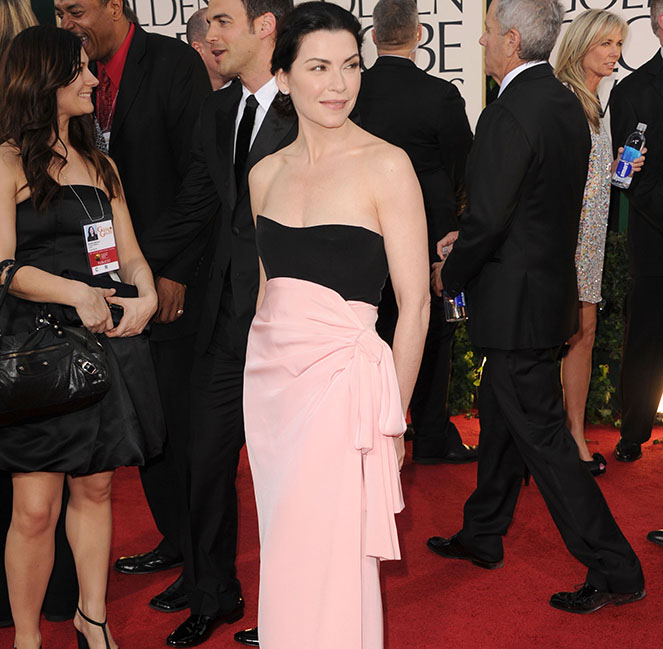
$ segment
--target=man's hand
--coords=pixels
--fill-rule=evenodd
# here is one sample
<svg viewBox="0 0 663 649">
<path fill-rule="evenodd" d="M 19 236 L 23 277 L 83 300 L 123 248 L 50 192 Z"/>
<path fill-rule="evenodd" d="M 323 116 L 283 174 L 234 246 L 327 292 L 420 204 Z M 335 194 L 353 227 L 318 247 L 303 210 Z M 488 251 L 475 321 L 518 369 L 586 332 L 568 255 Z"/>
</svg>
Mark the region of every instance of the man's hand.
<svg viewBox="0 0 663 649">
<path fill-rule="evenodd" d="M 453 245 L 458 238 L 459 235 L 459 231 L 451 231 L 437 242 L 436 251 L 440 259 L 444 261 L 453 249 Z"/>
<path fill-rule="evenodd" d="M 167 324 L 175 321 L 184 313 L 183 308 L 186 289 L 186 285 L 173 281 L 163 277 L 156 277 L 156 287 L 158 298 L 158 309 L 152 321 L 157 324 Z"/>
<path fill-rule="evenodd" d="M 434 293 L 439 297 L 442 295 L 443 287 L 441 276 L 441 271 L 444 264 L 444 260 L 440 262 L 435 262 L 432 264 L 431 281 L 431 287 Z"/>
</svg>

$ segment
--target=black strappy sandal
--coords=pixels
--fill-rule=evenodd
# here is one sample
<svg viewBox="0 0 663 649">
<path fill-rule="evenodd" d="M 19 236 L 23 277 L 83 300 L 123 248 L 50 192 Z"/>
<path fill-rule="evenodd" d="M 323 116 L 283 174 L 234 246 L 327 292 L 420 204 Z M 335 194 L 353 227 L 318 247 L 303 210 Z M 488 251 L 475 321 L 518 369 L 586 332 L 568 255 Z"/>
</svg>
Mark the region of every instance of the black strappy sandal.
<svg viewBox="0 0 663 649">
<path fill-rule="evenodd" d="M 77 610 L 81 617 L 90 624 L 102 628 L 106 647 L 106 649 L 111 649 L 111 647 L 107 632 L 107 618 L 102 623 L 93 620 L 84 614 L 78 606 Z M 87 639 L 83 633 L 76 628 L 77 644 L 78 642 L 78 649 L 90 649 Z"/>
</svg>

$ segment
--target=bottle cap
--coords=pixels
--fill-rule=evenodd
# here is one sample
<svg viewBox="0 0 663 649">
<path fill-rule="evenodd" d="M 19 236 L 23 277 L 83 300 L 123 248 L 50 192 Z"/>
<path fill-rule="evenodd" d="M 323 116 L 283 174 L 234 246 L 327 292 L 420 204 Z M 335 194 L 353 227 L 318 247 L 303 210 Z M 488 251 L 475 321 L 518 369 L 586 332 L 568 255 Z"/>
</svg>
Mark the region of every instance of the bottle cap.
<svg viewBox="0 0 663 649">
<path fill-rule="evenodd" d="M 642 133 L 644 133 L 647 129 L 647 124 L 642 123 L 638 123 L 637 129 L 636 130 Z"/>
</svg>

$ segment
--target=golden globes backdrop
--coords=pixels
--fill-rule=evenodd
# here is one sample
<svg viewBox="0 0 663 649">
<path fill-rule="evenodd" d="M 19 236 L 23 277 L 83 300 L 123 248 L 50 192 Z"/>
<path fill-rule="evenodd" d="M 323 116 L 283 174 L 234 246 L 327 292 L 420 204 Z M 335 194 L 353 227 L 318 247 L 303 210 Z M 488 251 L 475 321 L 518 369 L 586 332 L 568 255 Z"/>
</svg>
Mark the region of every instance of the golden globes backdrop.
<svg viewBox="0 0 663 649">
<path fill-rule="evenodd" d="M 423 26 L 423 37 L 416 59 L 417 65 L 430 73 L 456 83 L 466 101 L 470 121 L 474 124 L 483 106 L 484 84 L 481 47 L 477 44 L 482 31 L 485 0 L 418 0 L 420 20 Z M 196 10 L 207 7 L 207 0 L 130 0 L 144 29 L 184 39 L 186 21 Z M 364 52 L 366 66 L 372 65 L 377 55 L 370 35 L 372 13 L 377 0 L 336 0 L 336 3 L 352 12 L 360 21 L 366 32 Z"/>
<path fill-rule="evenodd" d="M 466 101 L 470 122 L 474 126 L 484 104 L 485 90 L 485 79 L 483 75 L 482 49 L 478 42 L 483 30 L 486 0 L 418 0 L 420 20 L 423 26 L 423 36 L 416 58 L 417 65 L 430 73 L 455 83 Z M 650 58 L 659 46 L 651 30 L 649 18 L 649 0 L 561 0 L 566 12 L 566 23 L 585 10 L 592 8 L 606 9 L 620 13 L 629 24 L 630 30 L 622 57 L 612 78 L 601 83 L 600 92 L 604 106 L 613 84 Z M 141 24 L 145 29 L 184 39 L 186 22 L 196 10 L 207 7 L 208 0 L 130 0 Z M 359 18 L 366 32 L 364 55 L 366 65 L 371 66 L 377 55 L 370 36 L 372 24 L 371 15 L 377 0 L 334 0 Z M 551 60 L 555 60 L 556 50 Z"/>
</svg>

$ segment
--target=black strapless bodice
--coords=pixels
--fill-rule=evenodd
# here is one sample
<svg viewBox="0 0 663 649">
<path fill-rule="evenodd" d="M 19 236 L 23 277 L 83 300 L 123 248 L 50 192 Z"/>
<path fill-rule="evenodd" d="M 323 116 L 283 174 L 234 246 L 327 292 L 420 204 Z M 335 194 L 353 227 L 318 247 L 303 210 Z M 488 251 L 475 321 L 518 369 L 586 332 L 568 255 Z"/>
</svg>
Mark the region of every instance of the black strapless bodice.
<svg viewBox="0 0 663 649">
<path fill-rule="evenodd" d="M 34 266 L 51 273 L 59 275 L 65 270 L 73 270 L 89 274 L 87 255 L 83 233 L 83 224 L 98 220 L 112 218 L 111 205 L 104 191 L 87 185 L 62 186 L 61 194 L 53 200 L 45 212 L 36 212 L 30 199 L 16 205 L 16 223 L 17 235 L 16 258 L 26 265 Z"/>
<path fill-rule="evenodd" d="M 268 280 L 277 277 L 287 277 L 305 280 L 327 287 L 337 292 L 346 300 L 362 301 L 377 306 L 381 298 L 381 294 L 388 272 L 388 268 L 382 235 L 360 226 L 337 224 L 328 224 L 303 227 L 291 227 L 259 215 L 257 220 L 256 239 L 258 251 Z"/>
</svg>

